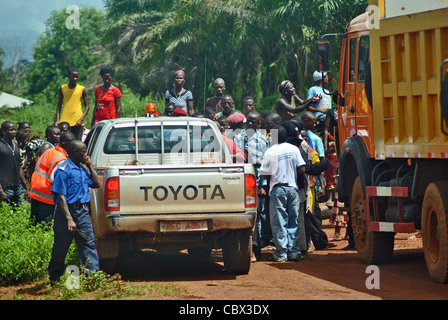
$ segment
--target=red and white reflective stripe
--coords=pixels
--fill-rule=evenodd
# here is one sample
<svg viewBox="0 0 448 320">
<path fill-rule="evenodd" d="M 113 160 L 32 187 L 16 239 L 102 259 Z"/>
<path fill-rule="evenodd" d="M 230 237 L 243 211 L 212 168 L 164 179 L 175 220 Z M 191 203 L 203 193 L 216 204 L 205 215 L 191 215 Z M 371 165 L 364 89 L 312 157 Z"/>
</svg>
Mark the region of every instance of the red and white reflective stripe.
<svg viewBox="0 0 448 320">
<path fill-rule="evenodd" d="M 374 196 L 391 197 L 407 197 L 408 195 L 408 188 L 406 187 L 382 187 L 370 186 L 366 186 L 366 195 L 376 197 Z"/>
<path fill-rule="evenodd" d="M 427 158 L 432 159 L 441 158 L 445 159 L 448 158 L 448 152 L 441 152 L 440 154 L 435 152 L 430 152 L 426 154 L 425 154 L 418 152 L 413 154 L 413 158 L 419 158 L 417 159 L 423 158 Z M 400 154 L 394 153 L 388 153 L 387 156 L 389 158 L 409 158 L 410 154 L 406 152 Z M 384 153 L 376 153 L 375 155 L 376 159 L 385 159 L 386 157 Z"/>
<path fill-rule="evenodd" d="M 384 232 L 406 233 L 412 233 L 416 231 L 414 224 L 415 223 L 398 223 L 388 222 L 370 221 L 369 224 L 369 231 Z"/>
<path fill-rule="evenodd" d="M 411 233 L 415 232 L 415 228 L 414 223 L 408 223 L 404 222 L 404 215 L 403 210 L 402 199 L 399 199 L 400 221 L 403 221 L 398 223 L 392 222 L 370 221 L 370 205 L 367 206 L 368 222 L 369 231 L 384 232 L 407 233 Z M 366 195 L 368 203 L 369 201 L 369 197 L 394 197 L 403 198 L 408 196 L 408 187 L 386 187 L 366 186 Z M 378 220 L 377 204 L 378 203 L 374 202 L 374 220 Z"/>
</svg>

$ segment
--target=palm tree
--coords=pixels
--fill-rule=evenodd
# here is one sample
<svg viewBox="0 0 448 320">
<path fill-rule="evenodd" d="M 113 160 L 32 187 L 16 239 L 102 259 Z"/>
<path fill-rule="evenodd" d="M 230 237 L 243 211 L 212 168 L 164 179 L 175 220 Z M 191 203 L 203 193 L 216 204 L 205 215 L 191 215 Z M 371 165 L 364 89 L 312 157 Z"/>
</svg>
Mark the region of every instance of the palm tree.
<svg viewBox="0 0 448 320">
<path fill-rule="evenodd" d="M 368 1 L 328 0 L 287 1 L 281 0 L 162 0 L 158 1 L 144 0 L 106 0 L 108 12 L 113 19 L 111 34 L 119 36 L 109 37 L 115 61 L 147 81 L 143 85 L 149 86 L 151 91 L 163 92 L 171 81 L 169 75 L 172 70 L 183 68 L 187 73 L 187 82 L 195 97 L 196 106 L 200 106 L 204 98 L 213 92 L 211 86 L 215 77 L 223 77 L 226 81 L 228 89 L 237 103 L 245 96 L 250 94 L 265 102 L 264 107 L 270 108 L 277 93 L 276 89 L 279 82 L 287 78 L 294 82 L 297 88 L 304 89 L 311 84 L 311 75 L 313 71 L 313 52 L 314 42 L 324 33 L 343 32 L 351 14 L 365 10 Z"/>
</svg>

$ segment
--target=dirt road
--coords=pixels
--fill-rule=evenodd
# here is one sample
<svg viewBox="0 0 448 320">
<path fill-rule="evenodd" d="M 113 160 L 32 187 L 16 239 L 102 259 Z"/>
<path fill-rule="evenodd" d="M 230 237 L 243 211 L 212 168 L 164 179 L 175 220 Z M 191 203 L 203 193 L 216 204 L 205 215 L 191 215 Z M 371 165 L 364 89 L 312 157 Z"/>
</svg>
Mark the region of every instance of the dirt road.
<svg viewBox="0 0 448 320">
<path fill-rule="evenodd" d="M 379 276 L 375 282 L 380 288 L 367 289 L 366 282 L 372 273 L 366 273 L 366 266 L 359 262 L 355 251 L 341 250 L 347 245 L 347 241 L 334 242 L 337 247 L 311 252 L 303 260 L 296 262 L 277 263 L 270 261 L 271 251 L 262 251 L 262 260 L 252 263 L 249 274 L 237 276 L 227 274 L 223 268 L 221 251 L 213 251 L 211 261 L 200 261 L 192 258 L 183 252 L 173 256 L 163 256 L 151 251 L 142 251 L 126 255 L 119 263 L 117 271 L 121 273 L 122 279 L 138 286 L 150 282 L 181 285 L 187 289 L 187 293 L 175 298 L 180 303 L 209 303 L 210 300 L 220 302 L 241 300 L 258 301 L 279 301 L 327 300 L 448 300 L 448 286 L 432 282 L 426 269 L 420 240 L 407 240 L 410 234 L 397 234 L 395 238 L 394 260 L 392 264 L 378 266 Z M 10 299 L 21 286 L 1 288 L 0 295 L 4 299 Z M 333 235 L 333 227 L 329 225 L 328 220 L 324 220 L 324 230 L 329 235 Z M 145 296 L 139 296 L 137 300 L 146 300 Z"/>
<path fill-rule="evenodd" d="M 338 241 L 336 247 L 318 251 L 308 254 L 305 259 L 298 262 L 275 263 L 268 260 L 272 254 L 268 251 L 262 252 L 262 261 L 253 262 L 248 275 L 236 276 L 225 274 L 218 251 L 212 255 L 212 261 L 203 261 L 193 260 L 185 253 L 169 257 L 160 256 L 151 252 L 143 252 L 130 256 L 119 265 L 123 279 L 133 282 L 156 281 L 180 284 L 188 288 L 188 293 L 179 299 L 192 300 L 313 300 L 319 299 L 332 300 L 375 300 L 379 299 L 392 300 L 433 300 L 448 299 L 448 286 L 432 283 L 426 269 L 420 240 L 407 240 L 410 234 L 396 234 L 394 261 L 392 264 L 379 266 L 379 289 L 370 289 L 366 288 L 366 280 L 372 273 L 366 273 L 366 265 L 359 263 L 355 251 L 340 250 L 347 245 L 347 241 Z M 331 236 L 332 227 L 324 219 L 324 230 Z"/>
</svg>

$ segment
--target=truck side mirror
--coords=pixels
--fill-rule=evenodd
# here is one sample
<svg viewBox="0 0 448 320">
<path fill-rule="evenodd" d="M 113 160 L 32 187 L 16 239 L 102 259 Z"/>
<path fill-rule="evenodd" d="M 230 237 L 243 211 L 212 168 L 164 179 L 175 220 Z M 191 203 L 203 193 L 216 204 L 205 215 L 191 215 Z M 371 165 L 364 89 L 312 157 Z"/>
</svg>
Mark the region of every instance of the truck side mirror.
<svg viewBox="0 0 448 320">
<path fill-rule="evenodd" d="M 448 135 L 448 129 L 447 131 L 448 123 L 448 69 L 444 74 L 444 66 L 448 63 L 448 59 L 447 59 L 442 62 L 440 73 L 441 81 L 440 103 L 441 111 L 441 126 L 442 132 L 446 135 Z"/>
<path fill-rule="evenodd" d="M 329 41 L 325 41 L 321 40 L 316 42 L 315 47 L 315 56 L 316 70 L 322 71 L 325 72 L 329 72 L 330 70 L 330 65 L 329 61 L 330 57 L 330 45 Z"/>
</svg>

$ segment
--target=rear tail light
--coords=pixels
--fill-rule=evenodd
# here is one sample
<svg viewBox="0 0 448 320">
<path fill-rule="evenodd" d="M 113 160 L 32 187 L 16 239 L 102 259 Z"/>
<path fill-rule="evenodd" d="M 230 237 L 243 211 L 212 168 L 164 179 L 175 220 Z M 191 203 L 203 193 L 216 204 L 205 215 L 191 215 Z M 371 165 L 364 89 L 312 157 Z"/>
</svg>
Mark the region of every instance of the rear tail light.
<svg viewBox="0 0 448 320">
<path fill-rule="evenodd" d="M 119 177 L 111 177 L 106 181 L 105 190 L 105 197 L 104 202 L 106 211 L 119 211 L 120 209 L 119 188 Z"/>
<path fill-rule="evenodd" d="M 257 187 L 255 175 L 251 174 L 245 174 L 245 207 L 248 208 L 257 208 Z"/>
</svg>

